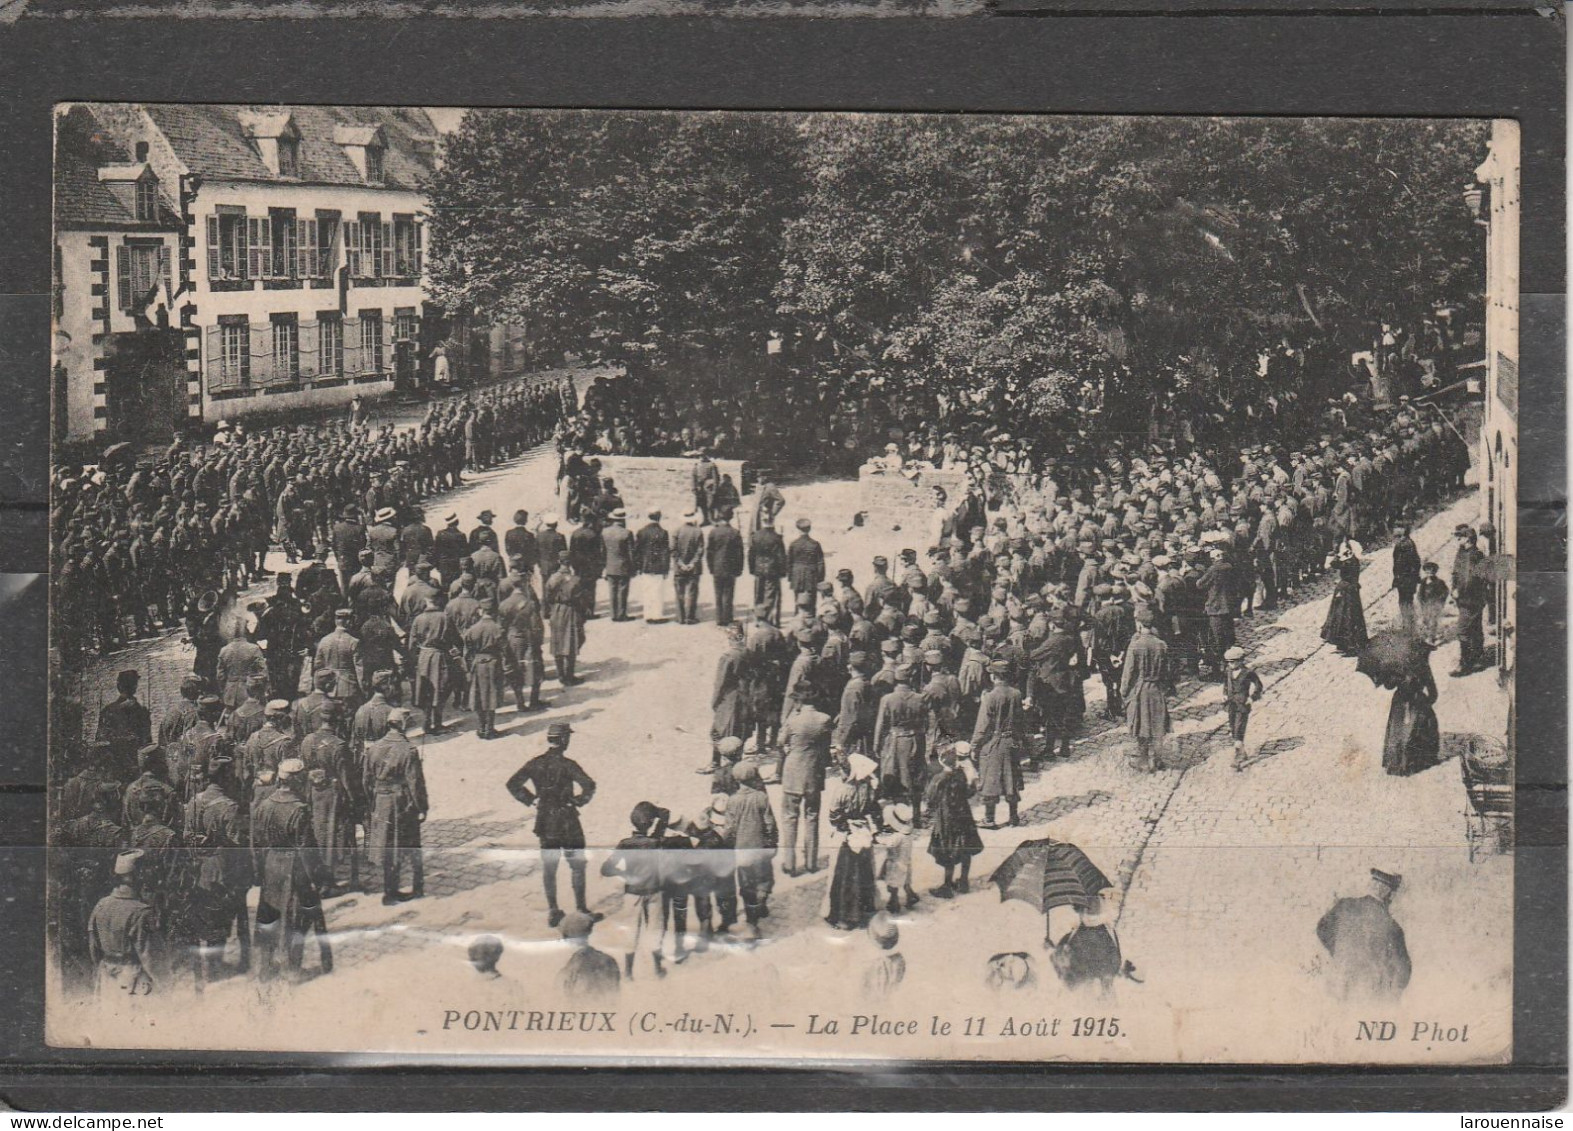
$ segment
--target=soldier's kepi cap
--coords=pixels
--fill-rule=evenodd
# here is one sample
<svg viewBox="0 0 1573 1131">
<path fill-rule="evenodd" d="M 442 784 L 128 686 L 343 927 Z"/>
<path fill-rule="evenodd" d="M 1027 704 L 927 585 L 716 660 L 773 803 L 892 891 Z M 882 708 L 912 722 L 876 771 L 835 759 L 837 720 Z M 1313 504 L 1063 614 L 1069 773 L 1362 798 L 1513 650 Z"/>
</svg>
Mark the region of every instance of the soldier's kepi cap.
<svg viewBox="0 0 1573 1131">
<path fill-rule="evenodd" d="M 1244 650 L 1238 646 L 1234 646 L 1227 649 L 1224 654 L 1224 658 L 1230 661 L 1239 660 L 1243 660 L 1245 656 Z"/>
<path fill-rule="evenodd" d="M 1372 879 L 1386 886 L 1396 893 L 1402 882 L 1402 875 L 1394 874 L 1372 868 L 1370 872 Z"/>
<path fill-rule="evenodd" d="M 132 849 L 118 853 L 115 859 L 114 874 L 118 876 L 126 876 L 132 874 L 138 863 L 144 857 L 144 851 L 140 849 Z"/>
<path fill-rule="evenodd" d="M 278 767 L 277 772 L 280 779 L 305 772 L 306 766 L 300 758 L 289 758 L 281 762 Z"/>
<path fill-rule="evenodd" d="M 795 525 L 797 529 L 806 532 L 810 530 L 812 525 L 810 520 L 807 517 L 797 518 Z"/>
<path fill-rule="evenodd" d="M 409 709 L 401 707 L 396 707 L 389 711 L 386 721 L 389 725 L 403 727 L 408 724 L 412 716 Z"/>
<path fill-rule="evenodd" d="M 218 695 L 208 694 L 201 697 L 198 701 L 199 708 L 223 707 L 223 701 Z"/>
<path fill-rule="evenodd" d="M 203 686 L 203 678 L 196 673 L 192 672 L 184 675 L 181 680 L 180 686 L 182 690 Z"/>
<path fill-rule="evenodd" d="M 560 721 L 551 723 L 548 729 L 547 735 L 549 739 L 565 738 L 572 734 L 573 730 L 570 723 Z"/>
<path fill-rule="evenodd" d="M 265 709 L 268 714 L 275 715 L 288 713 L 291 704 L 286 700 L 282 699 L 274 699 L 267 702 Z"/>
</svg>

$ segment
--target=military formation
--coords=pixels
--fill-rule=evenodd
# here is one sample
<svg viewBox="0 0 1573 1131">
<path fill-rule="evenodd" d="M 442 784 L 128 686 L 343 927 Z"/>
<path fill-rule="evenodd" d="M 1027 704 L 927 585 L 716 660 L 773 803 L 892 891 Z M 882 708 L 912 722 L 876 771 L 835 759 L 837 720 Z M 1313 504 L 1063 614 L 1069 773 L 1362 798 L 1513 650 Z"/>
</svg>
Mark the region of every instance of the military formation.
<svg viewBox="0 0 1573 1131">
<path fill-rule="evenodd" d="M 430 808 L 416 736 L 443 732 L 452 712 L 472 714 L 480 739 L 497 737 L 496 714 L 510 691 L 520 714 L 541 710 L 546 679 L 569 687 L 605 582 L 610 619 L 696 625 L 705 577 L 715 620 L 729 633 L 711 694 L 710 804 L 690 821 L 648 803 L 600 870 L 634 895 L 640 923 L 622 974 L 647 950 L 656 966 L 737 927 L 747 939 L 764 932 L 776 876 L 832 870 L 825 917 L 837 929 L 865 928 L 881 912 L 915 905 L 910 856 L 921 839 L 945 877 L 928 895 L 945 900 L 967 893 L 981 828 L 1018 824 L 1024 770 L 1070 757 L 1088 719 L 1087 682 L 1101 681 L 1104 715 L 1128 724 L 1135 766 L 1157 771 L 1176 682 L 1194 674 L 1246 689 L 1230 720 L 1248 714 L 1252 686 L 1234 643 L 1236 621 L 1288 599 L 1331 568 L 1348 539 L 1375 540 L 1461 488 L 1469 454 L 1450 422 L 1429 405 L 1346 411 L 1303 446 L 1110 454 L 1102 463 L 1035 467 L 1002 435 L 937 456 L 969 471 L 970 490 L 946 509 L 931 543 L 831 575 L 807 517 L 788 541 L 777 528 L 783 494 L 766 483 L 745 530 L 709 456 L 695 458 L 693 508 L 670 530 L 655 510 L 635 529 L 614 483 L 565 441 L 572 388 L 519 386 L 442 403 L 411 431 L 329 425 L 240 433 L 195 452 L 176 446 L 152 467 L 60 477 L 58 584 L 83 598 L 79 615 L 60 627 L 63 654 L 108 647 L 185 609 L 196 657 L 176 705 L 154 724 L 128 669 L 54 797 L 57 942 L 68 981 L 134 995 L 186 980 L 199 987 L 244 969 L 268 979 L 333 968 L 324 901 L 349 890 L 377 892 L 391 905 L 424 895 L 421 827 Z M 567 753 L 572 728 L 559 721 L 507 789 L 535 813 L 550 920 L 584 946 L 594 924 L 580 811 L 596 784 Z M 464 532 L 455 512 L 432 531 L 419 500 L 553 435 L 558 439 L 573 515 L 515 513 L 504 531 L 487 510 Z M 277 576 L 274 593 L 222 618 L 229 595 L 256 579 L 273 544 L 298 568 Z M 175 559 L 138 556 L 194 527 L 210 533 Z M 559 906 L 559 864 L 568 863 L 573 913 Z M 822 825 L 839 835 L 831 860 L 819 854 Z M 748 611 L 739 613 L 736 583 L 753 581 Z M 251 533 L 232 540 L 220 516 L 233 516 Z"/>
<path fill-rule="evenodd" d="M 55 636 L 62 662 L 70 668 L 137 638 L 182 625 L 205 657 L 220 647 L 219 615 L 228 598 L 262 576 L 270 545 L 282 546 L 289 562 L 325 563 L 334 549 L 332 532 L 349 507 L 368 522 L 390 507 L 401 524 L 414 515 L 420 500 L 458 485 L 464 472 L 482 469 L 549 438 L 576 399 L 568 379 L 542 384 L 517 383 L 431 403 L 424 420 L 412 428 L 368 428 L 354 418 L 249 431 L 220 421 L 212 442 L 195 447 L 179 439 L 151 464 L 114 459 L 99 466 L 58 468 L 53 478 L 51 522 Z M 337 563 L 343 580 L 356 571 L 358 557 Z"/>
</svg>

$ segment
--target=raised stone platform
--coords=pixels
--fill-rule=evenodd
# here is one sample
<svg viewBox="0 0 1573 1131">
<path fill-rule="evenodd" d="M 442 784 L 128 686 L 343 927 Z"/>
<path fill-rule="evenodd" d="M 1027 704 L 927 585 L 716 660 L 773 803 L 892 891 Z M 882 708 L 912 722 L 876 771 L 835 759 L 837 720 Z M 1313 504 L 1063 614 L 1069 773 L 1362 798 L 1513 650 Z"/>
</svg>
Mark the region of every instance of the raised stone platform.
<svg viewBox="0 0 1573 1131">
<path fill-rule="evenodd" d="M 630 527 L 642 524 L 650 508 L 661 509 L 664 521 L 675 520 L 694 505 L 691 474 L 698 460 L 679 457 L 647 457 L 599 455 L 603 475 L 612 477 L 628 511 Z M 742 492 L 745 461 L 717 459 L 716 463 L 722 475 L 729 475 Z M 751 515 L 751 499 L 745 495 L 740 515 Z M 564 500 L 560 490 L 559 503 Z"/>
<path fill-rule="evenodd" d="M 934 487 L 942 487 L 947 494 L 947 507 L 953 508 L 960 502 L 967 489 L 967 474 L 961 470 L 922 469 L 911 479 L 901 474 L 875 473 L 863 468 L 859 477 L 861 505 L 867 527 L 877 531 L 897 530 L 926 532 L 934 522 Z"/>
</svg>

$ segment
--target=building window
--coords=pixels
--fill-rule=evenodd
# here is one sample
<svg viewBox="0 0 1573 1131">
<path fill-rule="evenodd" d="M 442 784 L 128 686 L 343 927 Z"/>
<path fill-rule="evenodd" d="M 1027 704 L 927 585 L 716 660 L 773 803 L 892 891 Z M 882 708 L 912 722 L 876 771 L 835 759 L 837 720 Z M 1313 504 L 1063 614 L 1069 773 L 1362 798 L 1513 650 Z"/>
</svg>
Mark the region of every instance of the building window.
<svg viewBox="0 0 1573 1131">
<path fill-rule="evenodd" d="M 207 217 L 207 240 L 208 272 L 210 281 L 236 281 L 254 277 L 248 274 L 249 245 L 247 219 L 243 211 L 226 212 Z"/>
<path fill-rule="evenodd" d="M 125 244 L 118 249 L 117 279 L 118 305 L 122 311 L 142 310 L 153 300 L 160 282 L 167 285 L 170 275 L 170 262 L 169 249 L 160 242 L 152 243 Z"/>
<path fill-rule="evenodd" d="M 158 218 L 157 198 L 158 194 L 158 181 L 150 172 L 135 183 L 135 204 L 136 218 L 138 222 L 147 223 L 155 222 Z"/>
<path fill-rule="evenodd" d="M 273 376 L 277 380 L 297 381 L 300 375 L 299 342 L 299 328 L 297 315 L 290 313 L 271 315 Z"/>
<path fill-rule="evenodd" d="M 366 373 L 381 373 L 384 367 L 383 318 L 381 310 L 361 311 L 359 322 L 362 371 Z"/>
<path fill-rule="evenodd" d="M 410 216 L 395 216 L 392 230 L 394 250 L 394 276 L 413 280 L 421 275 L 421 226 Z"/>
<path fill-rule="evenodd" d="M 295 212 L 291 209 L 271 210 L 268 222 L 270 226 L 271 262 L 267 265 L 269 277 L 277 279 L 299 278 L 298 248 L 299 244 Z"/>
<path fill-rule="evenodd" d="M 250 354 L 250 335 L 249 322 L 245 316 L 224 316 L 219 326 L 218 379 L 222 385 L 248 385 L 251 377 Z"/>
<path fill-rule="evenodd" d="M 365 149 L 366 181 L 371 184 L 382 184 L 384 180 L 384 150 L 377 146 L 369 146 Z"/>
<path fill-rule="evenodd" d="M 325 313 L 318 315 L 318 347 L 317 368 L 319 377 L 342 377 L 344 373 L 344 328 L 342 318 L 338 313 Z"/>
<path fill-rule="evenodd" d="M 278 172 L 280 176 L 294 178 L 299 176 L 299 144 L 297 139 L 280 136 L 277 141 L 278 163 Z"/>
<path fill-rule="evenodd" d="M 362 213 L 359 218 L 360 271 L 352 271 L 352 275 L 362 278 L 378 278 L 382 273 L 382 262 L 385 250 L 384 239 L 384 228 L 379 215 Z"/>
<path fill-rule="evenodd" d="M 312 274 L 318 278 L 330 278 L 338 266 L 341 228 L 338 212 L 319 212 L 314 220 L 305 222 L 315 231 L 312 241 L 316 256 L 316 266 Z"/>
<path fill-rule="evenodd" d="M 413 308 L 399 308 L 394 311 L 393 336 L 395 341 L 402 340 L 417 341 L 419 332 L 419 320 Z"/>
</svg>

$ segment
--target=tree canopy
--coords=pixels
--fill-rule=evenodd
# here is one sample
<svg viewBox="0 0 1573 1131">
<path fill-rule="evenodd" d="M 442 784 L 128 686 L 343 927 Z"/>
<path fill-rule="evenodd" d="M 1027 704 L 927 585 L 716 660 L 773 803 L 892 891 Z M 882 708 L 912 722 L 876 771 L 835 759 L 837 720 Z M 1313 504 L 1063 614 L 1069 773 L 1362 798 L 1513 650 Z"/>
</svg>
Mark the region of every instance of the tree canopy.
<svg viewBox="0 0 1573 1131">
<path fill-rule="evenodd" d="M 448 141 L 433 184 L 432 294 L 443 306 L 524 322 L 541 345 L 660 372 L 725 361 L 734 373 L 765 372 L 765 342 L 779 338 L 789 373 L 838 397 L 886 399 L 952 421 L 1030 422 L 1046 436 L 1095 414 L 1143 413 L 1158 391 L 1225 399 L 1260 381 L 1258 356 L 1285 343 L 1345 352 L 1365 347 L 1380 320 L 1415 326 L 1435 303 L 1476 301 L 1483 276 L 1481 239 L 1458 195 L 1485 152 L 1485 127 L 1476 122 L 1354 119 L 1079 118 L 1046 116 L 472 111 Z"/>
</svg>

